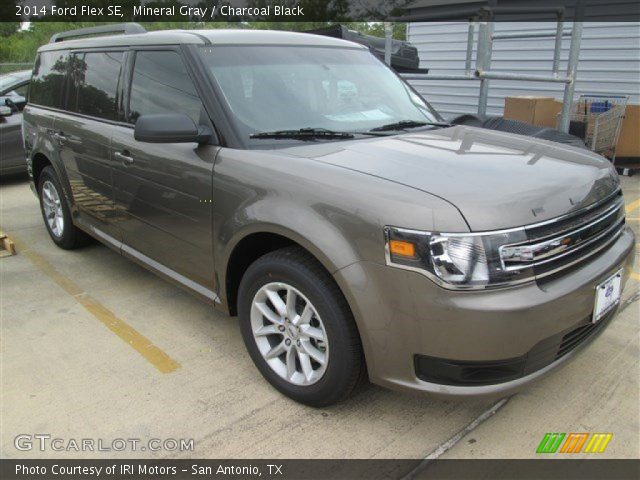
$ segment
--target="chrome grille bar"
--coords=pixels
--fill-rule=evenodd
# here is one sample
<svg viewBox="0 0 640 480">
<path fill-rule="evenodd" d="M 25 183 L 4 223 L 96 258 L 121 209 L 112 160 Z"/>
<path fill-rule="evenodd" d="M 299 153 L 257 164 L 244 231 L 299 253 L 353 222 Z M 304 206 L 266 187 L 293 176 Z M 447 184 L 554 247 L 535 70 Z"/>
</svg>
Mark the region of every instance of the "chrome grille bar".
<svg viewBox="0 0 640 480">
<path fill-rule="evenodd" d="M 609 237 L 616 237 L 624 224 L 624 203 L 621 196 L 610 206 L 600 213 L 596 219 L 590 218 L 585 219 L 585 223 L 555 232 L 553 234 L 518 244 L 504 245 L 499 248 L 500 258 L 504 271 L 516 271 L 524 268 L 540 266 L 555 261 L 561 262 L 563 257 L 575 253 Z M 586 257 L 592 252 L 586 252 Z"/>
<path fill-rule="evenodd" d="M 525 226 L 524 228 L 529 234 L 529 236 L 537 242 L 566 234 L 577 229 L 582 228 L 585 224 L 595 222 L 616 211 L 624 206 L 624 198 L 619 194 L 615 199 L 610 198 L 596 205 L 592 208 L 573 215 L 574 218 L 565 219 L 561 217 L 551 224 L 547 224 L 545 229 L 535 226 Z"/>
</svg>

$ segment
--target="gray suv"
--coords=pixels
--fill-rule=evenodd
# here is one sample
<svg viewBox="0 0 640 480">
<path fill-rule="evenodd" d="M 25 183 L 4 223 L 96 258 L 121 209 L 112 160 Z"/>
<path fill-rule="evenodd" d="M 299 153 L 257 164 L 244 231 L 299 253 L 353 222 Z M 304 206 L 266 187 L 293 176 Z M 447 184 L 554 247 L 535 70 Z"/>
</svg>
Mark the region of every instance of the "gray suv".
<svg viewBox="0 0 640 480">
<path fill-rule="evenodd" d="M 68 250 L 94 238 L 231 315 L 237 315 L 247 351 L 262 374 L 277 390 L 300 402 L 321 407 L 344 399 L 364 380 L 402 390 L 456 395 L 503 394 L 517 389 L 566 361 L 607 326 L 614 317 L 634 254 L 634 235 L 625 224 L 623 199 L 616 172 L 605 158 L 581 149 L 527 137 L 448 123 L 416 92 L 363 46 L 331 37 L 273 31 L 221 30 L 146 32 L 136 24 L 119 27 L 118 35 L 96 37 L 95 33 L 116 33 L 113 26 L 59 34 L 39 50 L 24 118 L 23 132 L 29 170 L 51 240 Z"/>
</svg>

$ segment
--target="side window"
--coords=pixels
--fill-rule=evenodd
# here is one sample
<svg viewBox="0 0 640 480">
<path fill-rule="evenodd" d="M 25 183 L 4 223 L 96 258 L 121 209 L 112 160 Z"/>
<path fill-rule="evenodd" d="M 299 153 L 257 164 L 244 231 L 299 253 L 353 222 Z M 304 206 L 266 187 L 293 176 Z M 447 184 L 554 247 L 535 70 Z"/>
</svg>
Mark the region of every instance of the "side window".
<svg viewBox="0 0 640 480">
<path fill-rule="evenodd" d="M 123 60 L 123 52 L 91 52 L 87 53 L 74 55 L 71 60 L 70 75 L 71 80 L 69 91 L 68 107 L 70 111 L 110 120 L 118 120 L 118 81 Z"/>
<path fill-rule="evenodd" d="M 29 102 L 38 105 L 56 108 L 64 108 L 64 91 L 65 77 L 68 69 L 69 55 L 66 51 L 52 51 L 50 52 L 41 52 L 38 56 L 35 63 L 29 94 Z"/>
<path fill-rule="evenodd" d="M 200 124 L 200 117 L 203 110 L 201 101 L 178 53 L 171 51 L 138 51 L 136 54 L 131 84 L 128 122 L 135 123 L 139 115 L 167 113 L 183 113 L 191 117 L 196 124 Z"/>
</svg>

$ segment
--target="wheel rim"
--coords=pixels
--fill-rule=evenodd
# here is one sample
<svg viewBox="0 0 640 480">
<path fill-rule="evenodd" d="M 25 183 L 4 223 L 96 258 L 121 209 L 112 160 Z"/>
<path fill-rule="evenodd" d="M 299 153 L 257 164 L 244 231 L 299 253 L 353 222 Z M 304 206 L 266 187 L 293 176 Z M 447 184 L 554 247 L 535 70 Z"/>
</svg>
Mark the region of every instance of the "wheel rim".
<svg viewBox="0 0 640 480">
<path fill-rule="evenodd" d="M 260 288 L 254 297 L 251 310 L 251 327 L 256 345 L 269 367 L 281 377 L 290 383 L 303 386 L 311 385 L 320 380 L 325 373 L 329 358 L 329 345 L 324 325 L 313 304 L 298 290 L 290 285 L 280 282 L 268 283 Z"/>
<path fill-rule="evenodd" d="M 43 184 L 41 197 L 46 221 L 51 232 L 57 237 L 61 237 L 64 230 L 64 219 L 60 197 L 53 183 L 47 180 Z"/>
</svg>

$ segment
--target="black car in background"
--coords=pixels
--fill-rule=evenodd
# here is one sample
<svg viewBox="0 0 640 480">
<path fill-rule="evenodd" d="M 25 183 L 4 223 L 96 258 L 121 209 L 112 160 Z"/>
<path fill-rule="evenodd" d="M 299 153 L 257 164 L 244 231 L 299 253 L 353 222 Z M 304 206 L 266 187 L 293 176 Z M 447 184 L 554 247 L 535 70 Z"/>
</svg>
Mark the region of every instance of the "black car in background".
<svg viewBox="0 0 640 480">
<path fill-rule="evenodd" d="M 25 70 L 6 74 L 0 76 L 0 175 L 3 175 L 26 172 L 26 165 L 23 144 L 21 136 L 22 111 L 26 103 L 26 98 L 32 70 Z"/>
</svg>

